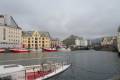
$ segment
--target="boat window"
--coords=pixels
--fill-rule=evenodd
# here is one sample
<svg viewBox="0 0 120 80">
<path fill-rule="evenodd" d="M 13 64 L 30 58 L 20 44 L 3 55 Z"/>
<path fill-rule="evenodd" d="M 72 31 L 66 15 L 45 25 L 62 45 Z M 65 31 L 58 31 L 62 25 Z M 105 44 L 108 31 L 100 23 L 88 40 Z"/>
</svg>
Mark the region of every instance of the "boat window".
<svg viewBox="0 0 120 80">
<path fill-rule="evenodd" d="M 4 66 L 4 68 L 9 68 L 14 67 L 18 67 L 18 65 L 6 65 L 8 66 Z"/>
<path fill-rule="evenodd" d="M 8 76 L 0 78 L 0 80 L 12 80 L 11 76 Z"/>
</svg>

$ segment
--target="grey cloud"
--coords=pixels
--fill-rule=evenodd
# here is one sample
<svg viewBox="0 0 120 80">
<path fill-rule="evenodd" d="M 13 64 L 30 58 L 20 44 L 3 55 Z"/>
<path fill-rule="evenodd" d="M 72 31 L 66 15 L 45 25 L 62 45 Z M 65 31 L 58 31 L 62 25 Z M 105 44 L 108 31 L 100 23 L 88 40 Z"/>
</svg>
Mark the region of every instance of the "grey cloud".
<svg viewBox="0 0 120 80">
<path fill-rule="evenodd" d="M 18 0 L 1 0 L 0 5 L 0 12 L 3 13 L 12 15 L 15 19 L 18 24 L 22 26 L 24 30 L 38 30 L 49 31 L 53 36 L 63 38 L 71 34 L 75 34 L 81 36 L 83 36 L 87 38 L 91 38 L 98 37 L 106 35 L 115 35 L 115 34 L 117 31 L 118 26 L 120 23 L 120 4 L 119 6 L 120 0 Z"/>
</svg>

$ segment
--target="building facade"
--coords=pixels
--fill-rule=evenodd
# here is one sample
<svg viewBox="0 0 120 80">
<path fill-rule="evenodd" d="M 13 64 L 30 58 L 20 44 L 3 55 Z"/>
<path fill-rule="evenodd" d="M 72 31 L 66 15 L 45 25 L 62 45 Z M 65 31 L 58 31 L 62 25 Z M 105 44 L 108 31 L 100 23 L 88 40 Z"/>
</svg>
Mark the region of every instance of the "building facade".
<svg viewBox="0 0 120 80">
<path fill-rule="evenodd" d="M 22 47 L 25 48 L 37 49 L 44 48 L 50 48 L 51 46 L 51 40 L 49 32 L 45 32 L 35 31 L 23 31 L 22 34 Z"/>
<path fill-rule="evenodd" d="M 56 48 L 64 45 L 62 43 L 59 39 L 55 38 L 57 39 L 51 39 L 51 48 Z"/>
<path fill-rule="evenodd" d="M 120 26 L 118 29 L 117 40 L 117 49 L 120 54 Z"/>
<path fill-rule="evenodd" d="M 21 46 L 21 41 L 22 29 L 17 25 L 12 16 L 4 15 L 0 15 L 0 48 L 20 48 Z"/>
<path fill-rule="evenodd" d="M 112 46 L 116 44 L 116 36 L 111 36 L 109 37 L 103 37 L 101 42 L 101 46 Z"/>
<path fill-rule="evenodd" d="M 79 37 L 75 39 L 75 46 L 79 46 L 84 47 L 88 46 L 88 41 L 85 39 L 81 37 Z"/>
</svg>

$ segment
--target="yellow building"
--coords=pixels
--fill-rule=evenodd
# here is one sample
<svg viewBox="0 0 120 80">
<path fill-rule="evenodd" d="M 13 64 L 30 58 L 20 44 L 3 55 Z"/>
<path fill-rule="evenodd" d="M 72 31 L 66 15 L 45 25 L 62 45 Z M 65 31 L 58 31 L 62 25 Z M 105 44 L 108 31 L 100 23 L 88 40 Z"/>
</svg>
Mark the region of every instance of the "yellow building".
<svg viewBox="0 0 120 80">
<path fill-rule="evenodd" d="M 51 47 L 50 43 L 51 45 L 50 36 L 49 32 L 45 32 L 35 31 L 23 31 L 22 36 L 22 44 L 23 48 L 28 48 L 35 49 L 46 48 L 50 48 Z"/>
</svg>

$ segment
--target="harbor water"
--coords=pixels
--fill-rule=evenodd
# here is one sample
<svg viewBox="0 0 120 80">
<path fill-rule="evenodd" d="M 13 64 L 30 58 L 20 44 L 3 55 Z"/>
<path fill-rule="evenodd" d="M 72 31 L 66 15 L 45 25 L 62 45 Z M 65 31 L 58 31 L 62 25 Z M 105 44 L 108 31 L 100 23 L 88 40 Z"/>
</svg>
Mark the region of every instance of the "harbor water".
<svg viewBox="0 0 120 80">
<path fill-rule="evenodd" d="M 71 64 L 71 67 L 69 69 L 62 73 L 47 80 L 108 80 L 114 77 L 116 77 L 120 75 L 120 58 L 117 53 L 113 52 L 102 51 L 86 50 L 82 50 L 82 51 L 64 52 L 47 53 L 43 53 L 46 55 L 41 55 L 41 53 L 37 53 L 25 54 L 9 54 L 11 53 L 4 54 L 0 54 L 0 65 L 7 64 L 15 64 L 28 65 L 41 64 L 41 62 L 53 61 L 54 62 L 67 62 Z"/>
</svg>

